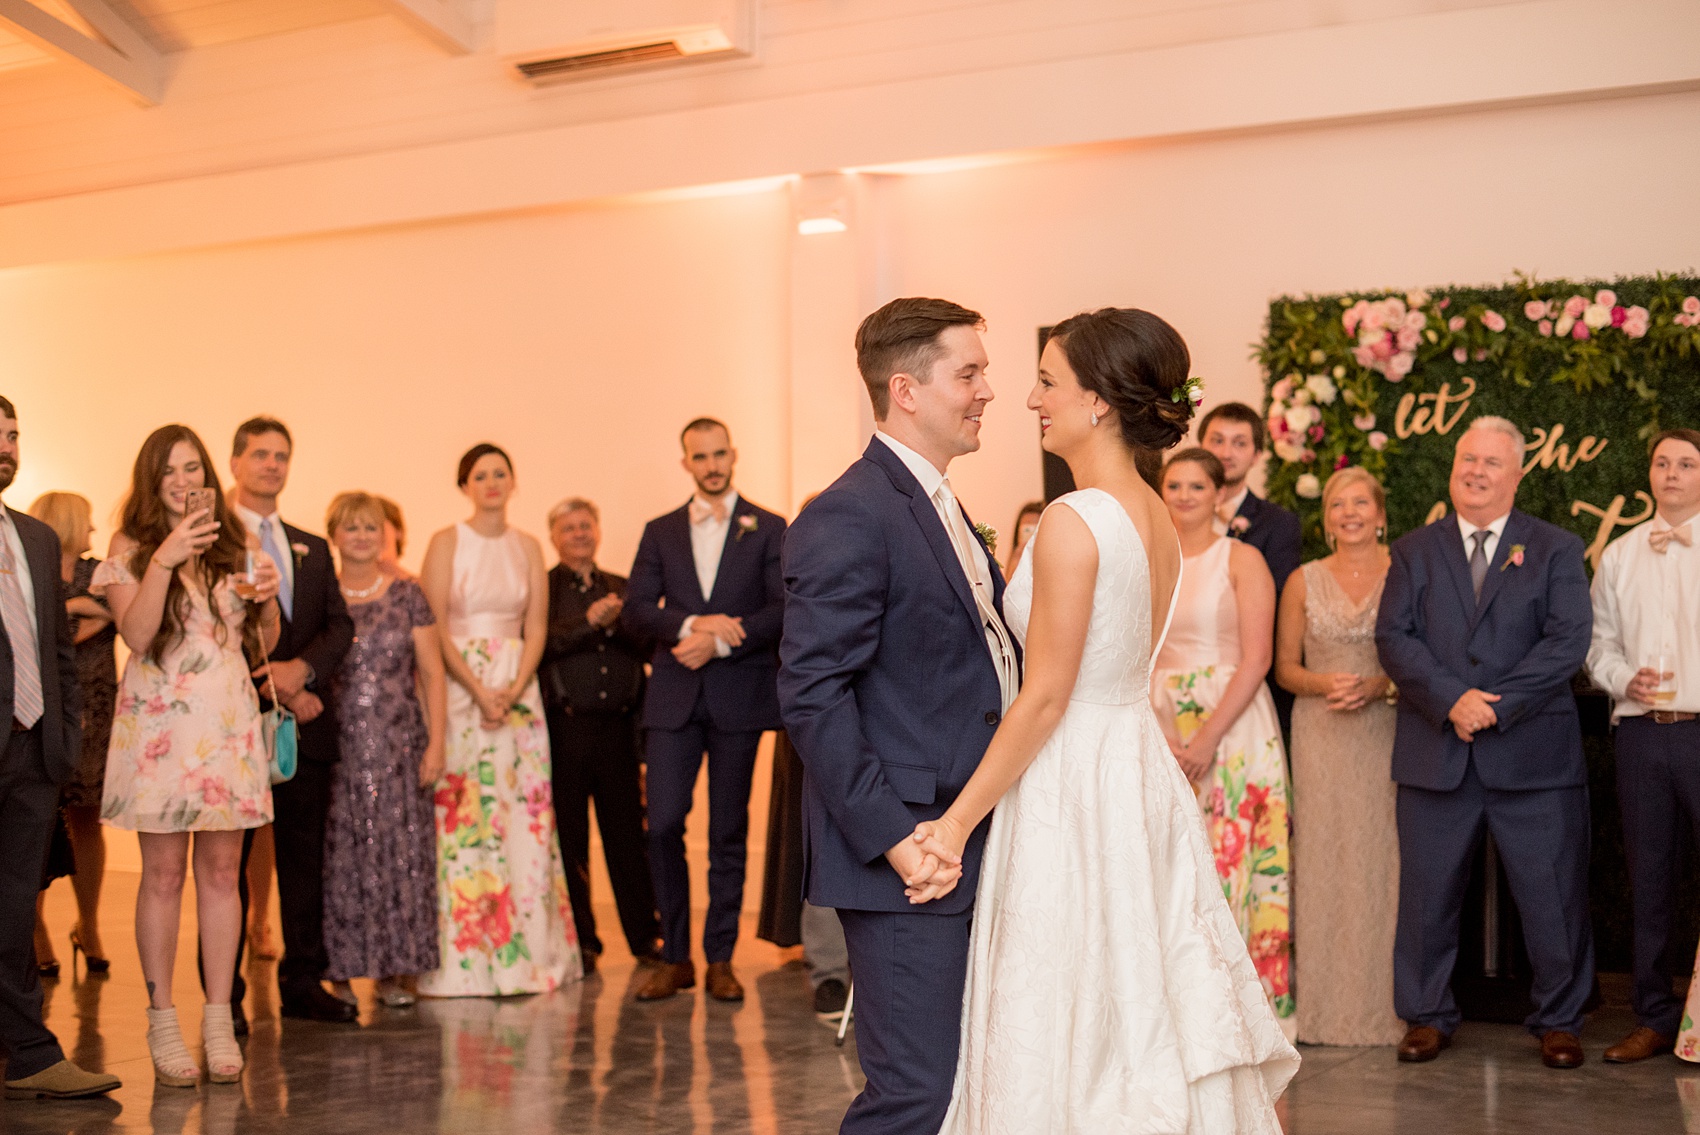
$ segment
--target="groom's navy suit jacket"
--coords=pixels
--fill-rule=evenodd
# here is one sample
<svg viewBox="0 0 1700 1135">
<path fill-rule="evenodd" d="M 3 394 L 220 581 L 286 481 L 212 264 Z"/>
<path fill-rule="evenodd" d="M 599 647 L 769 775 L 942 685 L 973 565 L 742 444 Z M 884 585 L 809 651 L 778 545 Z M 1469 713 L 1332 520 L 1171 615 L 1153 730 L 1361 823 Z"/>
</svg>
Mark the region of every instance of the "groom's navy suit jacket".
<svg viewBox="0 0 1700 1135">
<path fill-rule="evenodd" d="M 1382 666 L 1400 689 L 1392 777 L 1402 785 L 1443 792 L 1459 787 L 1472 756 L 1482 784 L 1489 789 L 1519 791 L 1586 785 L 1587 777 L 1571 680 L 1583 664 L 1590 643 L 1592 612 L 1581 541 L 1575 535 L 1514 509 L 1506 521 L 1477 603 L 1457 519 L 1451 514 L 1396 541 L 1377 621 L 1376 640 Z M 1459 739 L 1446 717 L 1459 697 L 1471 687 L 1502 696 L 1493 706 L 1499 722 L 1468 744 Z M 1522 564 L 1512 563 L 1513 550 L 1521 547 Z"/>
<path fill-rule="evenodd" d="M 975 602 L 956 553 L 932 502 L 894 451 L 874 438 L 862 457 L 803 511 L 787 532 L 784 550 L 785 618 L 780 650 L 779 696 L 786 728 L 804 764 L 805 897 L 816 906 L 868 911 L 960 914 L 973 904 L 986 825 L 973 832 L 965 850 L 962 881 L 945 899 L 914 907 L 883 853 L 913 832 L 918 821 L 940 817 L 975 771 L 1000 721 L 1001 692 Z M 1003 581 L 994 567 L 994 605 L 1001 610 Z"/>
</svg>

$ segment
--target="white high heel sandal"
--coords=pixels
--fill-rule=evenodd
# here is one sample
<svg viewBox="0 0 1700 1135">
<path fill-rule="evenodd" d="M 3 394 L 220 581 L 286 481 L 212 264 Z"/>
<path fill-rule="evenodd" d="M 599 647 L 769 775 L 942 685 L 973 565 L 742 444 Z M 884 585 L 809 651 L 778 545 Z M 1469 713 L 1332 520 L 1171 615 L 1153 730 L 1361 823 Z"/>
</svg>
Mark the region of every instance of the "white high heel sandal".
<svg viewBox="0 0 1700 1135">
<path fill-rule="evenodd" d="M 203 1009 L 202 1038 L 206 1057 L 209 1082 L 222 1084 L 239 1082 L 244 1066 L 244 1057 L 235 1037 L 230 1004 L 206 1004 Z"/>
<path fill-rule="evenodd" d="M 150 1006 L 147 1010 L 147 1041 L 158 1084 L 170 1087 L 186 1088 L 196 1086 L 200 1078 L 200 1069 L 186 1048 L 175 1008 L 157 1009 Z"/>
</svg>

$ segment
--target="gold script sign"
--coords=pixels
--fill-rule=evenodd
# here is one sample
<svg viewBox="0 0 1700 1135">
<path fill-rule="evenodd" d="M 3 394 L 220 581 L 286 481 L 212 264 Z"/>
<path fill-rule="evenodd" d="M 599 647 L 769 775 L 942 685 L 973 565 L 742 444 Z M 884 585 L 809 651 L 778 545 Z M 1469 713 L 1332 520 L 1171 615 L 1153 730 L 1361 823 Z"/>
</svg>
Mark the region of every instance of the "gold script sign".
<svg viewBox="0 0 1700 1135">
<path fill-rule="evenodd" d="M 1450 382 L 1443 382 L 1437 391 L 1423 394 L 1408 393 L 1401 397 L 1395 412 L 1395 434 L 1402 439 L 1433 432 L 1444 436 L 1456 426 L 1468 409 L 1470 399 L 1478 389 L 1474 378 L 1464 376 L 1461 381 L 1467 385 L 1457 393 L 1453 394 Z M 1448 407 L 1455 408 L 1451 416 L 1447 416 Z"/>
</svg>

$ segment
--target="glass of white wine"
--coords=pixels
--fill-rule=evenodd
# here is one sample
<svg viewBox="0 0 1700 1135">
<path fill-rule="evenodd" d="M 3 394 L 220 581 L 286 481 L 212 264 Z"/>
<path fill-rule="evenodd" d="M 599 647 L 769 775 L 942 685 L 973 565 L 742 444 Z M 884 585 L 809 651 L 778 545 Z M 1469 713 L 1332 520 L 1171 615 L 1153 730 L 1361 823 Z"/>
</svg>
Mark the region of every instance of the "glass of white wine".
<svg viewBox="0 0 1700 1135">
<path fill-rule="evenodd" d="M 245 601 L 252 602 L 257 598 L 257 583 L 256 552 L 252 547 L 245 550 L 245 567 L 243 572 L 233 577 L 233 586 L 237 595 Z"/>
<path fill-rule="evenodd" d="M 1661 655 L 1650 660 L 1647 665 L 1655 670 L 1658 676 L 1658 682 L 1652 697 L 1655 707 L 1664 707 L 1675 701 L 1676 689 L 1673 657 Z"/>
</svg>

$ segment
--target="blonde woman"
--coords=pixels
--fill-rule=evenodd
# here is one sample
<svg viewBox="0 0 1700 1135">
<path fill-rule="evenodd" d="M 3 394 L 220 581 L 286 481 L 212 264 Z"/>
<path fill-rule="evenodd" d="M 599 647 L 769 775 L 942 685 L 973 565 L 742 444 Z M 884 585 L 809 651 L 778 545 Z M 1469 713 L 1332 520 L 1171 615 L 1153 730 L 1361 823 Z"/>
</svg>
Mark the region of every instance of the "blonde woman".
<svg viewBox="0 0 1700 1135">
<path fill-rule="evenodd" d="M 80 760 L 72 779 L 60 789 L 60 805 L 76 865 L 72 881 L 79 919 L 70 936 L 73 972 L 80 952 L 91 974 L 105 974 L 111 969 L 100 931 L 98 912 L 105 861 L 104 833 L 100 821 L 101 798 L 118 685 L 114 646 L 118 634 L 108 607 L 88 590 L 101 560 L 87 555 L 91 548 L 92 512 L 88 499 L 71 492 L 48 492 L 31 503 L 29 514 L 49 525 L 59 537 L 62 551 L 61 578 L 72 627 L 83 706 Z M 54 957 L 37 906 L 38 963 L 47 964 Z"/>
<path fill-rule="evenodd" d="M 1373 635 L 1389 563 L 1384 490 L 1362 467 L 1347 467 L 1331 475 L 1322 493 L 1324 530 L 1331 552 L 1293 572 L 1281 597 L 1274 673 L 1281 686 L 1296 695 L 1292 728 L 1292 771 L 1294 786 L 1294 855 L 1306 864 L 1304 885 L 1294 893 L 1294 925 L 1306 940 L 1296 957 L 1295 984 L 1306 994 L 1297 1007 L 1298 1039 L 1307 1044 L 1394 1045 L 1405 1031 L 1393 1010 L 1392 955 L 1398 903 L 1399 862 L 1395 820 L 1396 788 L 1390 774 L 1395 722 L 1388 679 L 1380 665 Z"/>
</svg>

